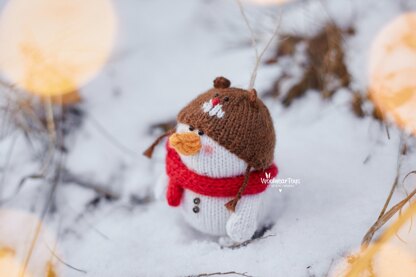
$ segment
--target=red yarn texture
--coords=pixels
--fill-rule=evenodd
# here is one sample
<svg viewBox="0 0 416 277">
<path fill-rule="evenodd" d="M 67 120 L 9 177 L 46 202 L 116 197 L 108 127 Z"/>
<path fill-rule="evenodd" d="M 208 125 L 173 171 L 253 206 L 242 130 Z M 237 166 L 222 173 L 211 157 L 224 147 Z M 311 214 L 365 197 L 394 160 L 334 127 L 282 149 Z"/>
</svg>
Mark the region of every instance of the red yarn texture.
<svg viewBox="0 0 416 277">
<path fill-rule="evenodd" d="M 244 175 L 228 178 L 213 178 L 201 175 L 198 174 L 190 170 L 184 165 L 176 151 L 167 145 L 166 171 L 169 178 L 169 183 L 166 196 L 169 206 L 179 206 L 180 204 L 184 189 L 188 189 L 202 195 L 214 197 L 233 197 L 236 195 L 244 180 Z M 274 164 L 265 170 L 254 171 L 250 174 L 247 186 L 242 195 L 249 195 L 261 193 L 267 189 L 268 184 L 261 181 L 261 180 L 266 178 L 266 173 L 270 174 L 270 179 L 277 176 L 278 170 L 275 164 Z"/>
</svg>

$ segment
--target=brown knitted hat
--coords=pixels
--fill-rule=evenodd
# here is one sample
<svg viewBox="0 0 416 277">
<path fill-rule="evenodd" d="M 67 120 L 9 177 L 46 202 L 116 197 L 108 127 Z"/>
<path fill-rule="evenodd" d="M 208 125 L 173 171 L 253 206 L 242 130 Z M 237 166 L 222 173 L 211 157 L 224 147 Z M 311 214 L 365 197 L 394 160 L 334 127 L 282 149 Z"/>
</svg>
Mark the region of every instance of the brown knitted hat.
<svg viewBox="0 0 416 277">
<path fill-rule="evenodd" d="M 177 118 L 178 122 L 190 125 L 197 129 L 202 131 L 211 138 L 247 163 L 251 167 L 258 170 L 268 168 L 273 162 L 275 142 L 275 133 L 272 119 L 267 108 L 262 101 L 258 98 L 254 89 L 249 91 L 237 88 L 230 87 L 230 81 L 223 77 L 219 77 L 214 80 L 214 88 L 207 91 L 196 98 L 180 111 Z"/>
</svg>

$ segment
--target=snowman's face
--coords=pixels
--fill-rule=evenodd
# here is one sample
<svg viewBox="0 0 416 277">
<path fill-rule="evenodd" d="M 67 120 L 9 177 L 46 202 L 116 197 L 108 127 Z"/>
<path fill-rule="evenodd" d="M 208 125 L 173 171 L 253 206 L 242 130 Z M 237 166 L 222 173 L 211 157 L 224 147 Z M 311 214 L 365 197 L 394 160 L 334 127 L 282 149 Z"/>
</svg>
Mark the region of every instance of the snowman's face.
<svg viewBox="0 0 416 277">
<path fill-rule="evenodd" d="M 244 174 L 247 167 L 247 163 L 239 158 L 205 134 L 204 135 L 203 131 L 186 124 L 180 123 L 177 126 L 176 132 L 170 140 L 171 146 L 177 151 L 185 165 L 191 170 L 199 174 L 215 178 L 232 177 L 242 175 Z"/>
</svg>

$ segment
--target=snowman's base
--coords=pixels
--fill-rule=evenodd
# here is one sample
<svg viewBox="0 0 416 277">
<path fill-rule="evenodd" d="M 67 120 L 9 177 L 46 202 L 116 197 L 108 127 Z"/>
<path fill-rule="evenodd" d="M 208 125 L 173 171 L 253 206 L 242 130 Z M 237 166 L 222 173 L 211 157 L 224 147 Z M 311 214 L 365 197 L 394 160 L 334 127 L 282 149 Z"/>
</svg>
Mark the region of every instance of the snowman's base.
<svg viewBox="0 0 416 277">
<path fill-rule="evenodd" d="M 205 234 L 222 237 L 226 237 L 234 243 L 240 243 L 245 241 L 251 239 L 257 228 L 257 223 L 262 202 L 263 194 L 259 194 L 244 196 L 237 205 L 237 210 L 233 213 L 226 209 L 225 204 L 233 198 L 231 197 L 212 197 L 201 195 L 189 190 L 185 190 L 183 195 L 181 207 L 182 214 L 185 221 L 195 229 Z M 223 239 L 224 244 L 227 239 Z"/>
</svg>

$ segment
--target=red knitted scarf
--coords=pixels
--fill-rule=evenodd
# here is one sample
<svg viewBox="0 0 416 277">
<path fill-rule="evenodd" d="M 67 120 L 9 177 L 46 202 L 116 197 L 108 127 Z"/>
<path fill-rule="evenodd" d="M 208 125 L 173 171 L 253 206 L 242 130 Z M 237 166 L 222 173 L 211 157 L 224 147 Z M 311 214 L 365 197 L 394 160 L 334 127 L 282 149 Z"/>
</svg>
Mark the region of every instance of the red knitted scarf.
<svg viewBox="0 0 416 277">
<path fill-rule="evenodd" d="M 180 205 L 181 200 L 184 189 L 188 189 L 203 195 L 217 197 L 234 197 L 237 193 L 244 181 L 244 175 L 228 178 L 213 178 L 201 175 L 198 174 L 190 170 L 184 165 L 176 151 L 167 145 L 166 171 L 169 178 L 169 183 L 166 196 L 169 206 L 176 206 Z M 277 175 L 278 170 L 275 164 L 265 170 L 254 171 L 250 173 L 247 186 L 242 194 L 245 195 L 257 194 L 266 190 L 268 184 L 265 180 L 273 178 Z"/>
</svg>

